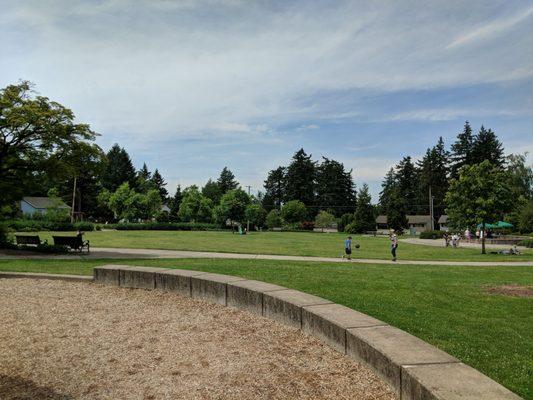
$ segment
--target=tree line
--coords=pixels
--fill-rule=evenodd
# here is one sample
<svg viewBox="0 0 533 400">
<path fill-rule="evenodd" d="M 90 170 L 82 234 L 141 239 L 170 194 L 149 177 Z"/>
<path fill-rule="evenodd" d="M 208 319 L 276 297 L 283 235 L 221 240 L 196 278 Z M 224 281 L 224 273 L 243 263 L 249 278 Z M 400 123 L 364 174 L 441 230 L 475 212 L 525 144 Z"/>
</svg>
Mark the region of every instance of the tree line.
<svg viewBox="0 0 533 400">
<path fill-rule="evenodd" d="M 41 196 L 52 190 L 73 206 L 74 213 L 88 219 L 103 221 L 126 221 L 153 220 L 170 221 L 250 224 L 254 226 L 283 227 L 295 229 L 332 226 L 335 222 L 341 229 L 356 233 L 374 229 L 376 214 L 387 214 L 390 226 L 400 229 L 406 227 L 406 214 L 428 214 L 429 191 L 434 199 L 435 217 L 445 213 L 452 198 L 448 193 L 467 168 L 488 162 L 489 167 L 500 171 L 514 198 L 514 205 L 505 210 L 505 217 L 517 222 L 522 209 L 531 207 L 533 174 L 523 155 L 504 156 L 503 146 L 492 130 L 482 127 L 474 135 L 468 121 L 448 151 L 442 138 L 417 162 L 407 155 L 385 175 L 378 205 L 373 205 L 366 183 L 357 190 L 352 174 L 341 162 L 325 157 L 317 161 L 302 148 L 295 152 L 288 164 L 269 171 L 264 182 L 264 189 L 251 196 L 242 189 L 230 169 L 224 167 L 217 179 L 210 179 L 202 186 L 179 187 L 170 196 L 165 180 L 157 168 L 151 172 L 146 163 L 137 171 L 126 149 L 115 143 L 106 154 L 95 142 L 98 135 L 86 124 L 75 123 L 72 110 L 34 92 L 30 82 L 23 82 L 0 89 L 0 212 L 2 216 L 15 217 L 17 207 L 13 205 L 24 196 Z M 467 205 L 475 199 L 463 199 Z"/>
</svg>

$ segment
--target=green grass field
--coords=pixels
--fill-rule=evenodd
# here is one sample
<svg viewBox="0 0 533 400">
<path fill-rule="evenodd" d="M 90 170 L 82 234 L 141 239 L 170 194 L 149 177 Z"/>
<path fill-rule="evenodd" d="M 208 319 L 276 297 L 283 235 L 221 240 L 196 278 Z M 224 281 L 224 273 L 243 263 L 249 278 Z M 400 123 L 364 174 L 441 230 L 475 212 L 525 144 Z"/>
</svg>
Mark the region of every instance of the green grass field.
<svg viewBox="0 0 533 400">
<path fill-rule="evenodd" d="M 347 235 L 332 233 L 328 234 L 316 233 L 264 232 L 253 232 L 247 235 L 239 235 L 224 231 L 209 232 L 201 231 L 96 231 L 86 233 L 85 238 L 90 240 L 92 247 L 109 247 L 207 251 L 235 253 L 268 254 L 329 257 L 340 257 L 343 252 L 343 241 Z M 434 247 L 404 243 L 400 242 L 398 253 L 399 259 L 410 260 L 488 261 L 506 261 L 533 260 L 533 250 L 526 250 L 521 256 L 509 256 L 490 254 L 483 255 L 476 249 Z M 384 259 L 390 258 L 388 237 L 354 236 L 354 241 L 362 246 L 358 249 L 354 249 L 353 258 Z M 51 235 L 73 235 L 73 233 L 59 232 L 39 232 L 41 239 L 47 238 L 52 243 Z"/>
<path fill-rule="evenodd" d="M 116 260 L 115 263 L 191 269 L 229 274 L 275 283 L 317 295 L 366 313 L 407 331 L 440 348 L 486 374 L 527 399 L 533 399 L 533 299 L 489 294 L 485 292 L 487 287 L 506 284 L 533 285 L 533 267 L 489 267 L 341 264 L 310 262 L 291 262 L 285 261 L 184 259 L 168 260 Z M 111 260 L 0 260 L 0 270 L 76 274 L 91 274 L 94 266 L 109 263 Z M 244 238 L 235 236 L 236 241 Z"/>
</svg>

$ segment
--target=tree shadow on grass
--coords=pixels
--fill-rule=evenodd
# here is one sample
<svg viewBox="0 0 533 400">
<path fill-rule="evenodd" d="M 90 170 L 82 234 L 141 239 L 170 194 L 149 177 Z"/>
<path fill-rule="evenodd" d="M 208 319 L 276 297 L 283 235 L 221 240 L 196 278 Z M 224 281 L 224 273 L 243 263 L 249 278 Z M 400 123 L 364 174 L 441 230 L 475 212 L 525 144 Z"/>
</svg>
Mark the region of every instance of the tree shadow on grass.
<svg viewBox="0 0 533 400">
<path fill-rule="evenodd" d="M 74 399 L 72 396 L 58 393 L 49 387 L 40 386 L 30 380 L 19 377 L 5 376 L 7 375 L 0 374 L 0 399 L 5 400 L 70 400 Z"/>
</svg>

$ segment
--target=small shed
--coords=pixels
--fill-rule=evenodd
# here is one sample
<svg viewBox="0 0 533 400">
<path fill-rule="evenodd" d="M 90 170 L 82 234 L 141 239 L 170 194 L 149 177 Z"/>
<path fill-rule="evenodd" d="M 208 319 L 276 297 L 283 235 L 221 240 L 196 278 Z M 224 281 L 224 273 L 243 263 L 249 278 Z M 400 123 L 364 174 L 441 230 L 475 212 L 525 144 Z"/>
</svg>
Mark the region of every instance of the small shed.
<svg viewBox="0 0 533 400">
<path fill-rule="evenodd" d="M 448 223 L 449 223 L 448 215 L 444 214 L 440 216 L 438 220 L 439 229 L 443 231 L 448 231 L 449 229 Z"/>
</svg>

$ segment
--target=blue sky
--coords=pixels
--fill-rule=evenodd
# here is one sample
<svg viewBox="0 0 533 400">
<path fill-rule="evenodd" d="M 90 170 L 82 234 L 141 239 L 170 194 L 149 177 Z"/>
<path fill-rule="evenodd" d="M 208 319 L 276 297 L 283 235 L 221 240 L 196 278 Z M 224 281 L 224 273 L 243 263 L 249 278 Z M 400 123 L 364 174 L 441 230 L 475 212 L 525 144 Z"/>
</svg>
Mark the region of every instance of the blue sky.
<svg viewBox="0 0 533 400">
<path fill-rule="evenodd" d="M 449 146 L 467 118 L 476 130 L 482 124 L 495 130 L 509 154 L 533 150 L 533 1 L 292 1 L 155 1 L 0 0 L 0 87 L 23 79 L 33 81 L 39 92 L 73 109 L 79 121 L 88 123 L 101 135 L 97 141 L 106 151 L 115 141 L 126 148 L 139 168 L 145 161 L 151 169 L 159 168 L 173 192 L 176 185 L 204 184 L 209 177 L 215 178 L 225 165 L 234 172 L 241 184 L 259 190 L 269 170 L 288 163 L 293 153 L 302 147 L 316 159 L 324 156 L 342 161 L 353 172 L 357 185 L 368 182 L 375 201 L 383 174 L 404 155 L 418 157 L 442 135 Z"/>
</svg>

